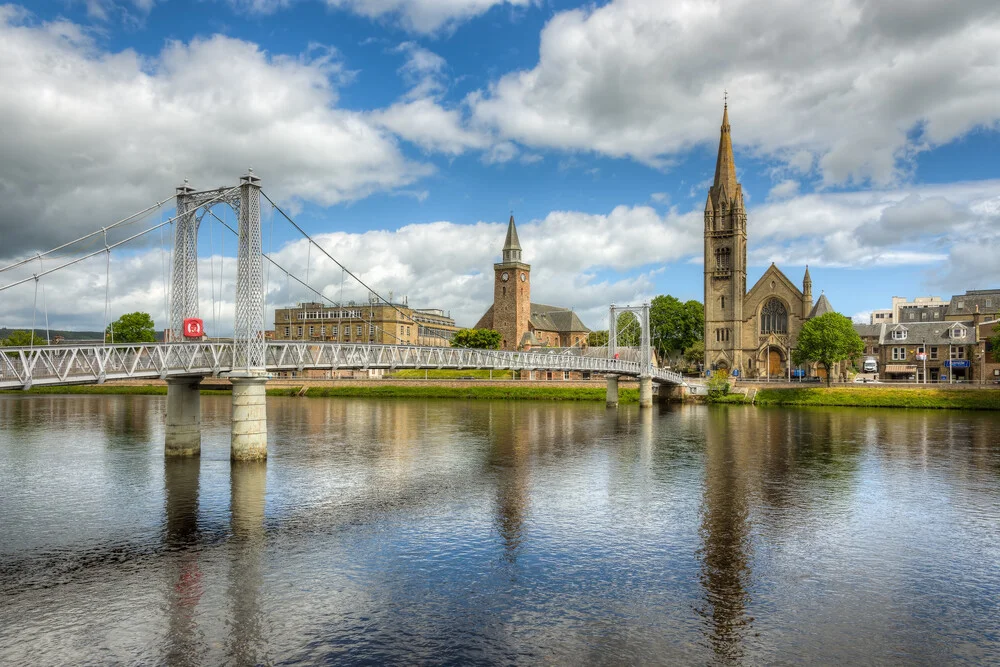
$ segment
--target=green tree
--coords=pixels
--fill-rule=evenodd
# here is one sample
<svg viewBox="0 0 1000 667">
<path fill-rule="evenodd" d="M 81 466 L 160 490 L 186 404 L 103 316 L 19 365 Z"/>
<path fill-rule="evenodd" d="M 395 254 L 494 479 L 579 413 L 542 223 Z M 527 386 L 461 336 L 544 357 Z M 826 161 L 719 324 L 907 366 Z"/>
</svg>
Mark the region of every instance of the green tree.
<svg viewBox="0 0 1000 667">
<path fill-rule="evenodd" d="M 108 326 L 105 333 L 107 342 L 122 343 L 140 343 L 155 342 L 154 321 L 148 313 L 138 312 L 124 314 Z"/>
<path fill-rule="evenodd" d="M 1000 363 L 1000 330 L 996 335 L 987 339 L 988 347 L 989 352 L 992 356 L 994 363 Z"/>
<path fill-rule="evenodd" d="M 609 338 L 609 334 L 608 330 L 600 330 L 596 331 L 591 331 L 588 335 L 588 345 L 594 347 L 602 347 L 607 346 Z"/>
<path fill-rule="evenodd" d="M 723 396 L 728 394 L 730 387 L 728 370 L 715 370 L 712 374 L 707 383 L 709 395 L 715 397 Z"/>
<path fill-rule="evenodd" d="M 501 334 L 497 331 L 490 329 L 461 329 L 454 334 L 451 343 L 452 347 L 486 349 L 499 349 L 501 344 L 502 338 Z"/>
<path fill-rule="evenodd" d="M 1 341 L 0 344 L 7 347 L 27 347 L 33 345 L 38 346 L 47 344 L 46 340 L 38 335 L 26 330 L 15 330 L 10 332 L 9 336 Z"/>
<path fill-rule="evenodd" d="M 704 328 L 704 309 L 701 302 L 693 300 L 683 302 L 670 295 L 661 295 L 654 298 L 650 305 L 650 325 L 652 333 L 652 343 L 661 357 L 675 356 L 688 348 L 697 341 L 702 340 Z"/>
<path fill-rule="evenodd" d="M 831 369 L 834 363 L 846 360 L 854 360 L 864 353 L 864 345 L 860 337 L 854 329 L 850 319 L 836 312 L 830 312 L 806 321 L 799 334 L 793 354 L 793 361 L 797 365 L 807 362 L 817 362 L 825 368 L 827 376 L 827 385 L 831 383 Z"/>
<path fill-rule="evenodd" d="M 693 366 L 696 366 L 704 361 L 704 356 L 705 348 L 703 340 L 698 340 L 685 349 L 684 354 L 684 358 L 687 363 Z"/>
</svg>

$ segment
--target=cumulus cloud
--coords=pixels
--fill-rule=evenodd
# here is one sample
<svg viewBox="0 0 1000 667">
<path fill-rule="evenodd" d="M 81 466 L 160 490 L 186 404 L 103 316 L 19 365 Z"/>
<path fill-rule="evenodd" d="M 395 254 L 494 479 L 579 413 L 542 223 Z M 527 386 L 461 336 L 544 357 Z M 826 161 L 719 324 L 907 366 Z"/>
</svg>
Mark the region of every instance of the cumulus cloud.
<svg viewBox="0 0 1000 667">
<path fill-rule="evenodd" d="M 697 143 L 718 141 L 721 89 L 728 87 L 734 140 L 752 150 L 781 160 L 801 174 L 817 170 L 824 184 L 871 181 L 883 186 L 897 180 L 917 152 L 951 141 L 976 127 L 997 127 L 1000 109 L 996 103 L 994 82 L 1000 79 L 1000 5 L 992 0 L 970 0 L 960 3 L 849 0 L 819 4 L 803 0 L 762 3 L 751 0 L 688 1 L 616 0 L 600 6 L 556 13 L 541 33 L 538 63 L 531 69 L 509 73 L 468 99 L 478 121 L 498 129 L 503 136 L 529 146 L 589 151 L 661 165 Z"/>
<path fill-rule="evenodd" d="M 9 129 L 0 135 L 0 191 L 6 204 L 0 214 L 1 256 L 9 257 L 31 249 L 43 249 L 119 219 L 123 211 L 137 211 L 168 195 L 185 176 L 198 188 L 235 182 L 248 166 L 254 166 L 271 195 L 287 200 L 305 200 L 326 206 L 407 185 L 432 172 L 431 166 L 406 160 L 393 137 L 364 114 L 337 108 L 337 85 L 348 77 L 335 51 L 318 46 L 297 57 L 268 54 L 252 43 L 221 36 L 167 44 L 156 57 L 146 58 L 132 51 L 106 52 L 99 49 L 80 26 L 64 21 L 36 24 L 25 11 L 8 6 L 0 8 L 0 90 L 0 124 Z"/>
<path fill-rule="evenodd" d="M 773 186 L 768 195 L 768 199 L 775 200 L 786 199 L 799 193 L 800 183 L 793 179 L 785 179 Z"/>
<path fill-rule="evenodd" d="M 524 7 L 531 4 L 533 0 L 326 0 L 329 6 L 346 9 L 360 15 L 375 19 L 388 19 L 398 23 L 407 30 L 419 33 L 431 33 L 452 27 L 461 22 L 482 14 L 497 5 L 508 5 L 518 7 Z"/>
</svg>

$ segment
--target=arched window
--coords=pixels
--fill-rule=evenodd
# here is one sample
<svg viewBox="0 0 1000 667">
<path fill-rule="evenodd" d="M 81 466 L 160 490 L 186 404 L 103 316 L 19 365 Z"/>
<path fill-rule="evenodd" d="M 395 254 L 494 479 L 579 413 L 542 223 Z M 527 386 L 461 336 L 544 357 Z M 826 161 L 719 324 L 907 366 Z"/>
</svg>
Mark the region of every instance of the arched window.
<svg viewBox="0 0 1000 667">
<path fill-rule="evenodd" d="M 725 296 L 721 296 L 720 299 L 720 305 L 722 310 L 726 309 L 725 308 Z"/>
<path fill-rule="evenodd" d="M 728 248 L 719 248 L 715 250 L 716 269 L 721 270 L 728 270 L 730 267 L 730 262 L 731 250 Z"/>
<path fill-rule="evenodd" d="M 787 324 L 788 320 L 787 311 L 783 303 L 779 299 L 773 298 L 766 302 L 761 311 L 760 322 L 760 329 L 761 333 L 778 333 L 782 334 L 787 333 Z"/>
</svg>

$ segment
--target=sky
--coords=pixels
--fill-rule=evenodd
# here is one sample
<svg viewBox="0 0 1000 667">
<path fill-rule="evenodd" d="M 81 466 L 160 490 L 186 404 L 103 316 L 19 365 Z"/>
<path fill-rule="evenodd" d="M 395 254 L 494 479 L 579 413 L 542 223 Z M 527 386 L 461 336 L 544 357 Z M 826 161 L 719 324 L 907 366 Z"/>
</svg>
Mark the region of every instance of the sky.
<svg viewBox="0 0 1000 667">
<path fill-rule="evenodd" d="M 44 0 L 0 6 L 0 266 L 42 252 L 168 199 L 185 178 L 200 190 L 234 183 L 251 167 L 268 195 L 325 249 L 383 296 L 449 312 L 460 326 L 472 326 L 492 301 L 493 269 L 512 212 L 532 275 L 532 301 L 575 308 L 591 329 L 606 328 L 608 304 L 638 304 L 660 294 L 702 300 L 703 209 L 717 151 L 724 93 L 727 97 L 737 166 L 748 206 L 748 288 L 773 261 L 798 285 L 808 264 L 817 298 L 822 290 L 840 313 L 861 318 L 898 296 L 941 295 L 1000 286 L 1000 5 L 994 0 L 834 0 L 822 4 L 803 0 L 620 0 L 586 5 L 559 0 Z M 163 327 L 169 259 L 169 225 L 112 251 L 109 272 L 106 253 L 0 293 L 0 328 L 47 324 L 54 329 L 98 329 L 122 313 L 145 309 Z M 282 266 L 334 301 L 366 298 L 368 294 L 270 208 L 264 214 L 265 250 Z M 200 229 L 201 313 L 210 336 L 232 332 L 236 238 L 209 216 Z M 102 235 L 0 276 L 0 287 L 105 246 Z M 267 271 L 268 310 L 316 297 L 273 267 Z M 159 224 L 173 216 L 170 201 L 109 234 L 111 242 Z M 213 210 L 232 226 L 234 215 L 221 205 Z"/>
</svg>

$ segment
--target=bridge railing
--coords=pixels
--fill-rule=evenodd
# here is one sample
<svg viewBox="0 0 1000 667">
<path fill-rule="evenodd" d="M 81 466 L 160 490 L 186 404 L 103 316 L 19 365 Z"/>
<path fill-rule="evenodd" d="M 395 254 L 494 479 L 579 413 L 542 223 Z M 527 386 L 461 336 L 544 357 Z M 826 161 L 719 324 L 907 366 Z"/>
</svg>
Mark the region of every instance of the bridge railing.
<svg viewBox="0 0 1000 667">
<path fill-rule="evenodd" d="M 474 369 L 575 371 L 632 376 L 648 375 L 657 381 L 683 385 L 684 380 L 678 373 L 656 368 L 644 368 L 638 362 L 567 354 L 553 354 L 543 351 L 511 351 L 388 345 L 317 343 L 293 341 L 269 341 L 264 356 L 269 371 L 359 369 Z M 162 344 L 139 344 L 52 346 L 5 348 L 0 352 L 0 388 L 25 388 L 35 385 L 80 384 L 132 378 L 163 378 L 182 375 L 218 375 L 232 371 L 234 345 L 230 342 L 179 342 Z"/>
</svg>

